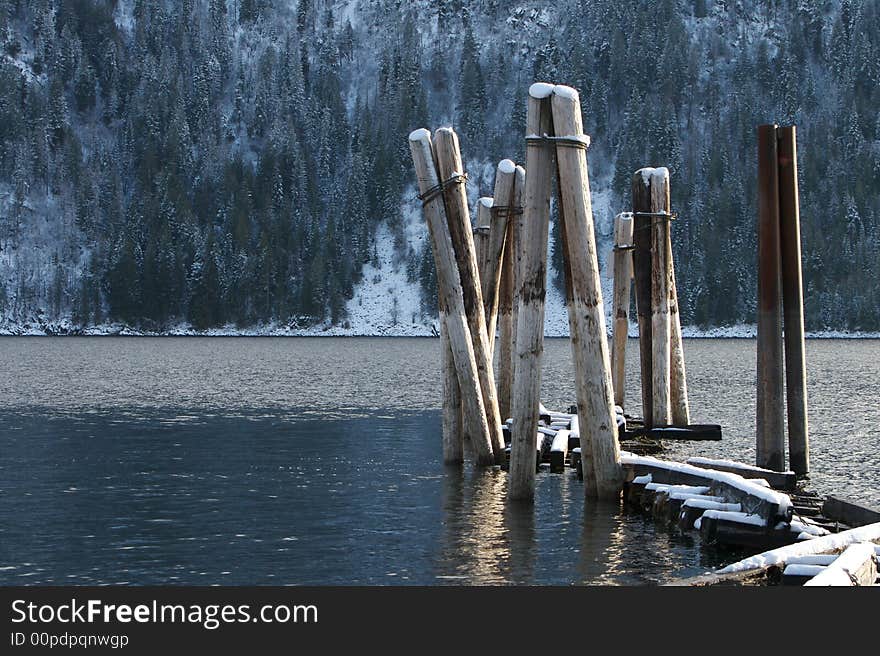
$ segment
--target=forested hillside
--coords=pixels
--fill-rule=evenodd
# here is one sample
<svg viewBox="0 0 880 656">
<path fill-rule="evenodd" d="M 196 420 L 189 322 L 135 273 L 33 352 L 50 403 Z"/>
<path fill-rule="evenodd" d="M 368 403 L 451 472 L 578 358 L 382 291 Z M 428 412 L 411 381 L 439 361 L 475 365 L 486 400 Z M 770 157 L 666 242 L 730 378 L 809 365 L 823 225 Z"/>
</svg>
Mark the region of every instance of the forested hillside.
<svg viewBox="0 0 880 656">
<path fill-rule="evenodd" d="M 424 318 L 434 314 L 433 265 L 423 241 L 409 240 L 403 203 L 414 194 L 406 134 L 415 127 L 453 124 L 460 132 L 472 179 L 472 195 L 491 193 L 491 178 L 479 173 L 502 157 L 522 158 L 525 90 L 536 79 L 569 84 L 581 90 L 594 191 L 610 195 L 609 211 L 596 218 L 600 240 L 607 240 L 612 212 L 628 209 L 629 178 L 641 165 L 668 166 L 672 171 L 675 251 L 683 319 L 688 324 L 713 327 L 755 320 L 755 126 L 764 122 L 798 124 L 807 321 L 811 329 L 880 330 L 880 2 L 785 0 L 565 0 L 553 3 L 486 0 L 153 0 L 0 0 L 0 327 L 57 322 L 73 327 L 117 323 L 157 332 L 181 323 L 195 327 L 277 325 L 302 327 L 343 323 L 365 269 L 377 264 L 383 234 L 412 284 L 421 286 Z"/>
</svg>

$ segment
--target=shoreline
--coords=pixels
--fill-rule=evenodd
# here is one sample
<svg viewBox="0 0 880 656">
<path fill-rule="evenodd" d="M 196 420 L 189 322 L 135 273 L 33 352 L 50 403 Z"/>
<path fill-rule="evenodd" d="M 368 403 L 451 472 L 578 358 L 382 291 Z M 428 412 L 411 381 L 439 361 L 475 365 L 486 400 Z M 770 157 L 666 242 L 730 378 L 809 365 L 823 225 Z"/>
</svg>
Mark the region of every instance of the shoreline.
<svg viewBox="0 0 880 656">
<path fill-rule="evenodd" d="M 336 325 L 322 324 L 306 328 L 298 328 L 274 324 L 241 328 L 231 325 L 203 330 L 197 330 L 185 324 L 181 324 L 162 330 L 137 329 L 123 324 L 105 324 L 83 328 L 64 321 L 61 322 L 5 325 L 0 326 L 0 337 L 26 336 L 31 337 L 249 337 L 373 337 L 434 338 L 439 337 L 433 324 L 391 325 L 373 325 L 354 328 Z M 740 324 L 741 325 L 704 328 L 693 326 L 682 326 L 682 336 L 688 339 L 756 339 L 756 325 Z M 806 332 L 806 339 L 880 339 L 880 332 L 828 330 Z M 545 330 L 545 339 L 569 338 L 567 331 L 555 330 Z M 630 324 L 629 338 L 638 338 L 637 324 Z"/>
</svg>

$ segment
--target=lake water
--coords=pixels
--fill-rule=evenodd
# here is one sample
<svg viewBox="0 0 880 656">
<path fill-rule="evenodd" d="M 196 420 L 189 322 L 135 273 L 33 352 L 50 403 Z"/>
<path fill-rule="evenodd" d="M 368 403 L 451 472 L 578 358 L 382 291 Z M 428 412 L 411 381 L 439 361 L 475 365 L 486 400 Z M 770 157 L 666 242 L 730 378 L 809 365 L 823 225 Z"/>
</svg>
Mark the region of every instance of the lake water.
<svg viewBox="0 0 880 656">
<path fill-rule="evenodd" d="M 535 509 L 505 504 L 505 473 L 445 468 L 440 463 L 440 395 L 438 339 L 280 338 L 95 338 L 0 338 L 0 584 L 446 584 L 450 583 L 631 584 L 659 582 L 703 572 L 721 562 L 691 537 L 656 528 L 650 520 L 602 504 L 585 506 L 580 483 L 572 474 L 539 474 Z M 812 488 L 880 505 L 879 408 L 880 341 L 808 341 L 809 393 L 813 466 Z M 721 443 L 678 443 L 666 453 L 675 458 L 696 454 L 750 460 L 754 459 L 755 343 L 750 340 L 687 340 L 685 345 L 693 421 L 722 424 L 725 438 Z M 543 393 L 546 406 L 564 409 L 574 400 L 569 341 L 547 340 Z M 638 408 L 637 341 L 630 340 L 628 408 Z"/>
</svg>

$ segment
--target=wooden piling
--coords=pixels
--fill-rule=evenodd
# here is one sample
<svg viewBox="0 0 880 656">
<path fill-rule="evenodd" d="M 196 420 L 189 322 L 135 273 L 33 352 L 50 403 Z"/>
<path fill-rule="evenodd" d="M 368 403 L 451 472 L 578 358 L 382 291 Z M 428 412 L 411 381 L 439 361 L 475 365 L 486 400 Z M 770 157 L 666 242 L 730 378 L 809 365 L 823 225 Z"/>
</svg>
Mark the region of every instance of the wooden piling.
<svg viewBox="0 0 880 656">
<path fill-rule="evenodd" d="M 539 140 L 527 139 L 526 158 L 527 177 L 524 193 L 524 211 L 521 236 L 518 246 L 520 254 L 519 299 L 516 334 L 516 354 L 512 406 L 513 423 L 508 497 L 515 500 L 532 500 L 534 496 L 536 435 L 538 421 L 541 381 L 541 362 L 543 350 L 544 309 L 546 289 L 546 264 L 554 151 Z M 527 109 L 526 136 L 539 136 L 553 134 L 550 98 L 554 85 L 537 83 L 530 86 Z"/>
<path fill-rule="evenodd" d="M 459 271 L 465 314 L 470 329 L 482 396 L 489 428 L 490 440 L 497 464 L 501 463 L 504 456 L 504 442 L 497 399 L 492 362 L 490 355 L 482 294 L 474 249 L 466 192 L 463 184 L 446 185 L 443 191 L 447 222 Z M 458 137 L 453 128 L 439 128 L 435 135 L 435 147 L 438 172 L 442 180 L 460 179 L 464 172 Z"/>
<path fill-rule="evenodd" d="M 779 188 L 776 125 L 760 125 L 757 132 L 758 147 L 758 280 L 757 335 L 757 407 L 756 430 L 756 465 L 777 471 L 784 470 L 785 457 L 784 448 L 782 316 L 780 304 L 781 288 L 781 261 L 779 209 Z"/>
<path fill-rule="evenodd" d="M 559 224 L 559 241 L 555 248 L 561 248 L 562 254 L 562 272 L 564 284 L 565 304 L 569 320 L 570 340 L 574 340 L 576 335 L 581 335 L 582 320 L 579 314 L 574 311 L 575 305 L 575 298 L 572 280 L 571 260 L 569 244 L 567 236 L 567 223 L 565 219 L 565 204 L 561 202 L 563 196 L 559 158 L 557 156 L 556 167 L 557 195 L 557 220 Z M 579 477 L 583 482 L 586 497 L 596 497 L 598 493 L 596 473 L 594 465 L 592 435 L 586 432 L 581 438 L 577 415 L 571 421 L 583 454 L 583 459 L 579 469 Z M 571 341 L 573 354 L 577 352 L 574 341 Z M 573 408 L 576 414 L 579 410 L 579 403 Z M 577 368 L 576 370 L 576 388 L 577 386 Z"/>
<path fill-rule="evenodd" d="M 690 424 L 689 402 L 688 397 L 684 354 L 673 256 L 671 234 L 671 228 L 667 228 L 665 235 L 665 248 L 666 254 L 664 263 L 666 267 L 665 278 L 668 288 L 669 328 L 670 341 L 669 348 L 670 365 L 669 372 L 669 402 L 671 424 L 678 426 L 686 426 Z M 670 183 L 667 172 L 666 187 L 668 204 Z M 671 212 L 671 208 L 667 204 L 667 212 Z"/>
<path fill-rule="evenodd" d="M 652 341 L 651 306 L 652 252 L 652 236 L 650 179 L 645 179 L 640 169 L 632 177 L 632 207 L 634 219 L 633 260 L 636 304 L 639 333 L 640 371 L 643 415 L 645 428 L 653 428 Z"/>
<path fill-rule="evenodd" d="M 629 311 L 631 294 L 632 262 L 633 218 L 630 213 L 622 213 L 615 216 L 614 229 L 613 276 L 613 310 L 614 316 L 612 354 L 612 377 L 614 389 L 614 403 L 625 409 L 625 368 L 626 350 L 629 328 Z"/>
<path fill-rule="evenodd" d="M 790 126 L 777 128 L 779 184 L 780 241 L 784 324 L 784 345 L 789 453 L 789 468 L 797 474 L 803 476 L 809 472 L 809 443 L 806 386 L 806 375 L 800 229 L 797 167 L 796 127 Z"/>
<path fill-rule="evenodd" d="M 590 437 L 596 490 L 585 487 L 587 495 L 610 499 L 619 498 L 622 485 L 622 478 L 610 362 L 591 203 L 586 148 L 588 141 L 583 132 L 579 95 L 574 88 L 556 85 L 551 100 L 559 176 L 561 217 L 565 224 L 567 271 L 570 275 L 573 304 L 569 309 L 572 348 L 574 360 L 582 454 L 585 446 L 585 436 Z"/>
<path fill-rule="evenodd" d="M 486 319 L 489 341 L 490 355 L 494 354 L 499 306 L 499 291 L 503 262 L 506 251 L 507 226 L 509 222 L 510 213 L 509 209 L 513 200 L 516 174 L 516 165 L 510 160 L 502 160 L 497 167 L 494 190 L 493 206 L 491 210 L 490 229 L 487 246 L 485 271 L 484 300 L 486 308 Z"/>
<path fill-rule="evenodd" d="M 669 305 L 671 264 L 668 260 L 670 239 L 671 206 L 668 168 L 662 167 L 650 170 L 651 215 L 652 227 L 652 279 L 651 284 L 652 320 L 652 379 L 653 425 L 667 425 L 671 424 L 670 391 L 670 348 L 671 338 Z M 643 174 L 647 175 L 648 169 L 643 169 Z"/>
<path fill-rule="evenodd" d="M 450 343 L 447 322 L 446 311 L 442 310 L 440 316 L 440 326 L 441 372 L 443 383 L 442 447 L 444 464 L 451 465 L 457 465 L 462 463 L 464 459 L 462 420 L 462 407 L 460 389 L 452 349 Z"/>
<path fill-rule="evenodd" d="M 472 233 L 473 237 L 475 254 L 477 263 L 477 267 L 481 289 L 485 289 L 485 265 L 489 235 L 489 229 L 488 225 L 479 225 L 480 218 L 490 218 L 487 216 L 481 216 L 489 213 L 481 211 L 485 199 L 481 198 L 477 206 L 477 210 L 478 226 L 473 229 Z"/>
<path fill-rule="evenodd" d="M 522 197 L 525 184 L 525 169 L 516 165 L 513 197 L 508 208 L 507 232 L 502 263 L 502 273 L 499 288 L 499 298 L 498 321 L 500 328 L 498 362 L 499 407 L 503 421 L 512 416 L 511 400 L 514 373 L 517 297 L 516 272 L 520 253 L 519 238 L 522 215 Z"/>
<path fill-rule="evenodd" d="M 670 311 L 670 402 L 672 423 L 677 426 L 685 426 L 690 425 L 690 419 L 689 404 L 680 316 L 678 304 L 677 289 L 674 270 L 671 243 L 666 257 L 672 269 L 670 280 L 670 299 L 669 303 Z"/>
<path fill-rule="evenodd" d="M 420 128 L 409 135 L 409 143 L 420 192 L 424 199 L 423 210 L 431 241 L 436 265 L 441 317 L 445 316 L 446 331 L 459 386 L 462 412 L 462 429 L 469 435 L 477 465 L 491 465 L 496 462 L 489 422 L 483 400 L 477 360 L 465 309 L 465 302 L 454 248 L 444 211 L 444 205 L 430 132 Z"/>
</svg>

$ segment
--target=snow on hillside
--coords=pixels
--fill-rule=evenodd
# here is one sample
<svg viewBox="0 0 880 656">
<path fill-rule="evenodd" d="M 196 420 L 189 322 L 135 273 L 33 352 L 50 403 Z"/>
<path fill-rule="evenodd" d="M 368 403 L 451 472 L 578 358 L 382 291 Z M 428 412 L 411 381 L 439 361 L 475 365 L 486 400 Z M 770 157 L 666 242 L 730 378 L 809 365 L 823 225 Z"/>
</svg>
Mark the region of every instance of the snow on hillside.
<svg viewBox="0 0 880 656">
<path fill-rule="evenodd" d="M 362 281 L 354 288 L 354 296 L 346 306 L 347 318 L 341 327 L 343 334 L 356 335 L 400 335 L 419 336 L 432 334 L 433 322 L 423 321 L 421 309 L 421 295 L 418 282 L 408 282 L 405 261 L 395 252 L 393 236 L 386 222 L 377 228 L 376 241 L 377 263 L 367 263 L 363 269 Z M 419 213 L 407 206 L 404 216 L 404 227 L 407 244 L 418 252 L 427 236 L 427 231 Z"/>
</svg>

